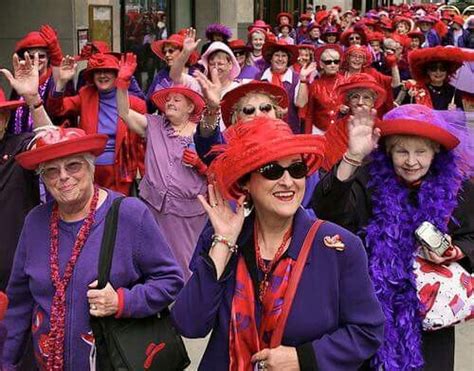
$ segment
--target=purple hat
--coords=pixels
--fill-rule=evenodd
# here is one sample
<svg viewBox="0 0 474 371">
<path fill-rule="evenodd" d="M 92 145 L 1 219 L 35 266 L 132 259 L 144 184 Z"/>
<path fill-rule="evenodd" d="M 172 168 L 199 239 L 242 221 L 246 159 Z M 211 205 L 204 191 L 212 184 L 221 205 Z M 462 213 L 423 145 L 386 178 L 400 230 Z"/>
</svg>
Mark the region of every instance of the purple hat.
<svg viewBox="0 0 474 371">
<path fill-rule="evenodd" d="M 212 33 L 213 34 L 219 34 L 223 36 L 226 40 L 230 39 L 232 37 L 232 33 L 231 29 L 227 26 L 223 24 L 219 23 L 215 23 L 208 25 L 205 31 L 205 35 L 207 39 L 211 40 Z"/>
</svg>

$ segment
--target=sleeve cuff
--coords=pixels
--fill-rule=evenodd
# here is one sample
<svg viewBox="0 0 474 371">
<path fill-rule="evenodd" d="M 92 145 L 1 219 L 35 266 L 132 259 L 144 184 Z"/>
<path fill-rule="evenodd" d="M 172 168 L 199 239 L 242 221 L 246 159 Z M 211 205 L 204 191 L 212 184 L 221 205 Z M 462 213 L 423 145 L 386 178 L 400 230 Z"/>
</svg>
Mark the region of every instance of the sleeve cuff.
<svg viewBox="0 0 474 371">
<path fill-rule="evenodd" d="M 117 290 L 118 298 L 118 309 L 116 315 L 115 313 L 115 318 L 121 318 L 123 314 L 125 302 L 124 299 L 124 292 L 122 288 L 120 288 Z"/>
<path fill-rule="evenodd" d="M 317 364 L 316 359 L 312 345 L 313 344 L 309 342 L 296 347 L 297 354 L 299 366 L 301 371 L 319 371 Z"/>
<path fill-rule="evenodd" d="M 214 262 L 207 252 L 203 251 L 201 255 L 202 259 L 207 267 L 211 272 L 214 280 L 218 283 L 220 283 L 224 282 L 230 278 L 232 271 L 231 264 L 233 257 L 231 257 L 231 258 L 227 264 L 219 280 L 217 280 L 217 271 Z"/>
</svg>

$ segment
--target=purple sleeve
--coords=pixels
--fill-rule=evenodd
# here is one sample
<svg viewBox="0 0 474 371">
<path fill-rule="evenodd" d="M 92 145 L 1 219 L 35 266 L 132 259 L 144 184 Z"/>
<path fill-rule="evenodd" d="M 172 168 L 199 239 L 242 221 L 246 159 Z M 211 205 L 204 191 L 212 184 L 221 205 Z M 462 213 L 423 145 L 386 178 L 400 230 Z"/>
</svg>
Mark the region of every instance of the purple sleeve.
<svg viewBox="0 0 474 371">
<path fill-rule="evenodd" d="M 341 260 L 341 271 L 339 283 L 340 297 L 339 311 L 340 327 L 332 333 L 324 335 L 323 337 L 312 342 L 313 348 L 318 369 L 325 370 L 356 370 L 366 360 L 373 356 L 382 343 L 385 318 L 375 294 L 368 272 L 367 257 L 364 248 L 360 239 L 354 236 L 346 239 L 346 249 Z"/>
<path fill-rule="evenodd" d="M 28 222 L 28 217 L 21 234 L 14 261 L 12 272 L 7 289 L 7 295 L 9 299 L 9 304 L 5 319 L 5 324 L 8 332 L 6 341 L 4 347 L 3 357 L 4 366 L 10 366 L 15 365 L 19 362 L 27 343 L 30 334 L 30 330 L 34 300 L 29 289 L 29 280 L 25 268 L 27 261 L 27 246 L 24 244 L 27 239 L 26 234 Z"/>
<path fill-rule="evenodd" d="M 128 92 L 132 95 L 137 97 L 143 100 L 147 99 L 146 98 L 139 85 L 135 77 L 133 76 L 132 76 L 129 88 L 128 87 Z"/>
<path fill-rule="evenodd" d="M 129 219 L 137 218 L 140 222 L 136 227 L 136 244 L 133 253 L 134 264 L 141 273 L 144 281 L 129 288 L 122 288 L 123 294 L 123 310 L 122 317 L 132 317 L 139 318 L 156 314 L 172 303 L 179 291 L 183 285 L 183 275 L 171 251 L 151 213 L 142 203 L 140 209 L 131 204 L 124 204 Z M 127 224 L 134 225 L 133 220 L 126 220 Z M 137 215 L 137 211 L 142 213 Z"/>
</svg>

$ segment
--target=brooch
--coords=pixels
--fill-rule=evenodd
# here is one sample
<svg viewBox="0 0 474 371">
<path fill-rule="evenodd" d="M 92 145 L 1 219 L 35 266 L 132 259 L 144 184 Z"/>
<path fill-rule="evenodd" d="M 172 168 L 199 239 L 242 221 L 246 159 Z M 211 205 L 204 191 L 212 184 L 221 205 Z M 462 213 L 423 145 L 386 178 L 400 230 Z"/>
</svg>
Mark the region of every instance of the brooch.
<svg viewBox="0 0 474 371">
<path fill-rule="evenodd" d="M 325 236 L 323 240 L 325 246 L 329 248 L 335 249 L 337 251 L 344 251 L 345 249 L 345 245 L 338 234 L 337 234 L 333 236 Z"/>
</svg>

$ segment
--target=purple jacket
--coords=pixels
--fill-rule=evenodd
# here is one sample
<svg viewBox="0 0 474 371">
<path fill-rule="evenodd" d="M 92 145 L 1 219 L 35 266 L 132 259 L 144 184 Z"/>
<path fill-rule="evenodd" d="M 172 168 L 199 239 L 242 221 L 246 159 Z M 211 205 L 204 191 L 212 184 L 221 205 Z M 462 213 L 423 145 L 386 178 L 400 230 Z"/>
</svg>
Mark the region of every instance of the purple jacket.
<svg viewBox="0 0 474 371">
<path fill-rule="evenodd" d="M 295 296 L 283 336 L 282 345 L 296 347 L 301 370 L 356 370 L 363 362 L 374 354 L 382 342 L 384 318 L 368 274 L 365 250 L 359 238 L 337 225 L 326 222 L 321 227 L 316 237 Z M 220 279 L 216 280 L 215 266 L 207 253 L 211 243 L 212 227 L 202 233 L 191 264 L 194 274 L 179 295 L 172 310 L 172 317 L 179 332 L 186 337 L 195 338 L 204 337 L 213 331 L 199 369 L 208 371 L 229 370 L 229 327 L 231 304 L 235 286 L 236 257 L 232 257 Z M 253 215 L 245 220 L 243 230 L 237 242 L 249 268 L 250 274 L 254 282 L 256 275 L 260 281 L 264 275 L 256 267 L 253 243 Z M 315 221 L 300 207 L 295 216 L 293 238 L 285 255 L 296 260 L 308 230 Z M 346 247 L 342 253 L 324 245 L 323 237 L 339 234 Z M 257 326 L 260 321 L 261 308 L 256 300 Z"/>
<path fill-rule="evenodd" d="M 121 204 L 119 217 L 117 237 L 111 272 L 111 284 L 115 289 L 122 288 L 124 296 L 123 317 L 143 317 L 152 315 L 160 311 L 172 302 L 183 284 L 182 274 L 149 209 L 136 198 L 127 198 Z M 10 367 L 18 363 L 30 334 L 32 334 L 35 354 L 41 368 L 43 362 L 42 357 L 49 329 L 51 303 L 54 292 L 50 277 L 49 251 L 50 247 L 49 224 L 52 207 L 52 202 L 37 207 L 27 216 L 16 253 L 13 270 L 7 291 L 10 302 L 5 321 L 8 331 L 8 336 L 5 344 L 4 357 L 5 366 Z M 79 257 L 67 289 L 64 360 L 65 370 L 89 370 L 89 357 L 92 351 L 93 339 L 89 323 L 89 307 L 86 295 L 89 284 L 97 279 L 99 250 L 104 228 L 106 214 L 112 202 L 119 195 L 110 191 L 107 198 L 97 211 L 95 223 Z M 60 221 L 60 241 L 59 258 L 61 276 L 71 254 L 73 243 L 82 221 L 68 223 Z"/>
</svg>

